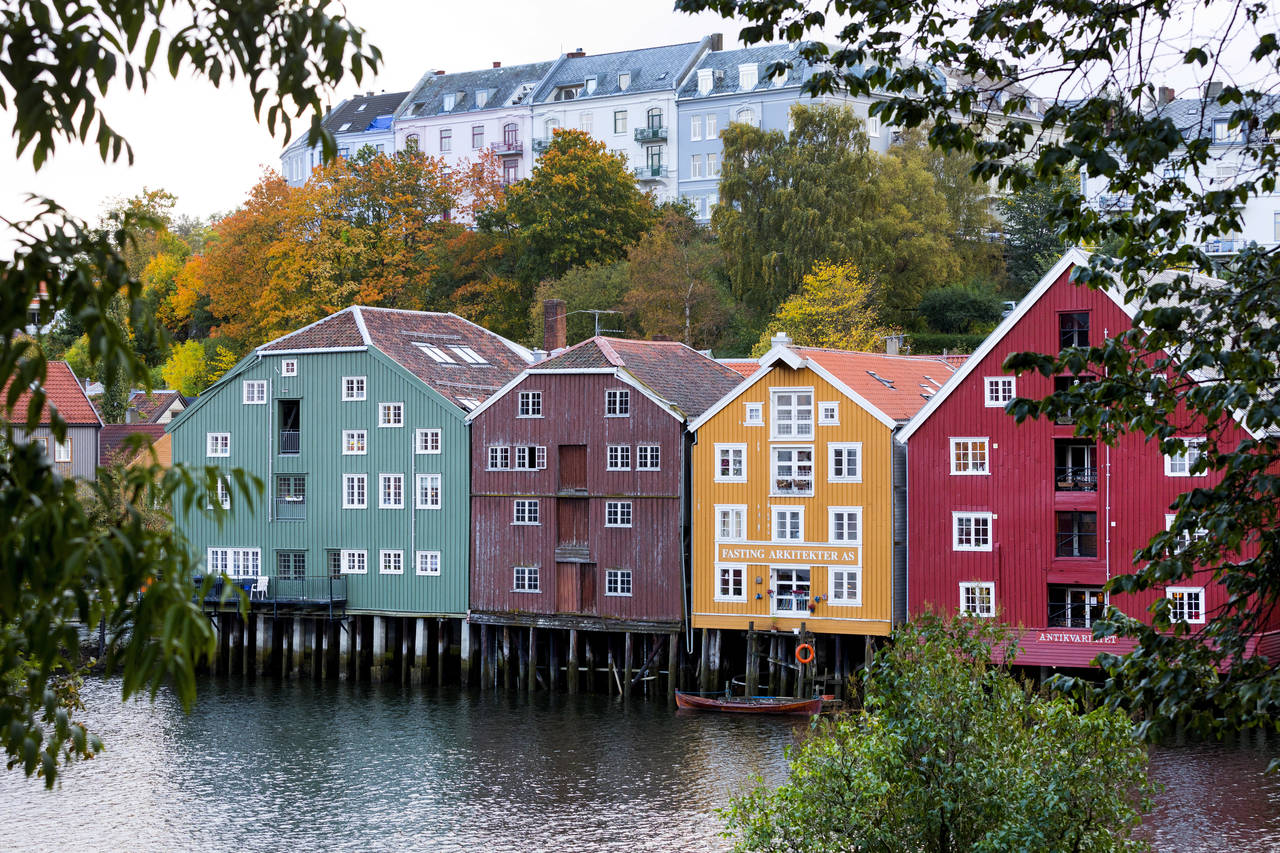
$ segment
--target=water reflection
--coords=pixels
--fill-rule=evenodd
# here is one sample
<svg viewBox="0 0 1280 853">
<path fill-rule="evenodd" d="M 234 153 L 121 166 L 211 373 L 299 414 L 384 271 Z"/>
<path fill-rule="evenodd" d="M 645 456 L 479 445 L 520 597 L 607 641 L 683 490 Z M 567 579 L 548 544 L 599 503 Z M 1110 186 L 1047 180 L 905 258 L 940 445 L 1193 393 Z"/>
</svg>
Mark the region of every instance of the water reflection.
<svg viewBox="0 0 1280 853">
<path fill-rule="evenodd" d="M 116 683 L 89 683 L 84 693 L 110 752 L 67 772 L 63 788 L 51 794 L 13 773 L 0 774 L 0 848 L 26 850 L 303 849 L 605 851 L 724 849 L 716 810 L 754 773 L 776 783 L 785 775 L 784 750 L 805 728 L 786 718 L 676 715 L 662 703 L 621 704 L 610 698 L 468 693 L 454 690 L 407 691 L 350 686 L 209 681 L 193 714 L 183 715 L 172 698 L 121 706 Z M 1159 850 L 1279 850 L 1280 780 L 1258 776 L 1275 746 L 1249 743 L 1224 747 L 1180 747 L 1153 754 L 1153 775 L 1169 787 L 1147 831 Z"/>
</svg>

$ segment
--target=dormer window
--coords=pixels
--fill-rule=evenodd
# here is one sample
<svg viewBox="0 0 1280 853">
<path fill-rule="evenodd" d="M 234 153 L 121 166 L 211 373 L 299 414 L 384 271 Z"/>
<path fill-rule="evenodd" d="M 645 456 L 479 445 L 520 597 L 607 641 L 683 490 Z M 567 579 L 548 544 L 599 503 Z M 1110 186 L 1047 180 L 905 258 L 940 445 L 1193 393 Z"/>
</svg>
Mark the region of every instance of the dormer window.
<svg viewBox="0 0 1280 853">
<path fill-rule="evenodd" d="M 758 83 L 758 64 L 754 63 L 744 64 L 739 66 L 739 88 L 744 91 L 748 91 L 754 89 Z"/>
<path fill-rule="evenodd" d="M 555 92 L 553 97 L 553 101 L 566 101 L 574 99 L 579 96 L 582 86 L 576 85 L 574 86 L 567 86 L 558 88 Z"/>
<path fill-rule="evenodd" d="M 453 110 L 456 104 L 456 95 L 452 93 L 448 93 L 443 96 L 443 111 L 448 112 Z"/>
<path fill-rule="evenodd" d="M 630 73 L 624 73 L 626 72 L 618 74 L 618 89 L 624 91 L 628 89 L 631 81 L 631 77 Z"/>
<path fill-rule="evenodd" d="M 483 108 L 487 105 L 488 92 L 483 90 L 477 90 L 475 94 L 475 100 L 477 108 Z"/>
<path fill-rule="evenodd" d="M 697 90 L 699 95 L 707 95 L 714 86 L 713 69 L 699 69 L 697 73 Z"/>
<path fill-rule="evenodd" d="M 597 79 L 594 75 L 586 78 L 585 83 L 585 90 L 587 95 L 591 95 L 595 93 L 597 86 Z"/>
<path fill-rule="evenodd" d="M 784 69 L 774 75 L 771 79 L 772 87 L 777 88 L 782 87 L 787 82 L 788 74 L 788 70 Z"/>
</svg>

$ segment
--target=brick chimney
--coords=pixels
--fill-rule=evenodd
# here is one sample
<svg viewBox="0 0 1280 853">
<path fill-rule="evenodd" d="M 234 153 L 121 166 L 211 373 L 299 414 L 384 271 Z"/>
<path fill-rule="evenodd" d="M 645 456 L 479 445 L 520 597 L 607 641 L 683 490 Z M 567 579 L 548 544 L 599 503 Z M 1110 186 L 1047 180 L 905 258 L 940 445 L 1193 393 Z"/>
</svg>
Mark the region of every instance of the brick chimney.
<svg viewBox="0 0 1280 853">
<path fill-rule="evenodd" d="M 1158 90 L 1158 104 L 1162 106 L 1172 103 L 1176 98 L 1175 90 L 1171 87 L 1161 86 Z"/>
<path fill-rule="evenodd" d="M 445 75 L 446 71 L 442 69 L 435 71 L 436 76 L 440 76 Z"/>
<path fill-rule="evenodd" d="M 499 61 L 493 61 L 492 66 L 492 67 L 496 69 L 501 67 L 501 62 Z"/>
<path fill-rule="evenodd" d="M 574 51 L 566 53 L 566 58 L 581 58 L 587 56 L 584 50 L 579 47 Z"/>
<path fill-rule="evenodd" d="M 564 300 L 556 299 L 549 299 L 543 301 L 544 315 L 544 325 L 543 348 L 552 353 L 565 347 L 567 339 L 566 320 L 566 304 Z"/>
<path fill-rule="evenodd" d="M 714 33 L 710 35 L 710 42 L 709 47 L 711 51 L 718 52 L 723 50 L 723 33 Z"/>
</svg>

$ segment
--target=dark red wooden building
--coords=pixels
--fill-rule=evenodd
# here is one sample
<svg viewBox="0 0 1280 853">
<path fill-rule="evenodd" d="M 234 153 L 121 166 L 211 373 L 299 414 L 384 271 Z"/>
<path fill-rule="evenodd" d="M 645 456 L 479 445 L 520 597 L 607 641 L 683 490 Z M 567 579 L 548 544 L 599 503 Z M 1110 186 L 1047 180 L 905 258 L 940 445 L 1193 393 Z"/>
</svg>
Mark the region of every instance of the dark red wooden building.
<svg viewBox="0 0 1280 853">
<path fill-rule="evenodd" d="M 742 376 L 680 343 L 594 337 L 528 369 L 472 413 L 472 568 L 470 594 L 471 621 L 485 624 L 656 633 L 678 631 L 685 617 L 686 422 L 702 413 L 738 384 Z"/>
<path fill-rule="evenodd" d="M 1062 346 L 1093 344 L 1133 326 L 1120 293 L 1079 286 L 1070 281 L 1073 267 L 1088 264 L 1088 254 L 1075 249 L 1066 254 L 906 427 L 899 439 L 907 442 L 909 511 L 908 614 L 965 612 L 995 617 L 1021 628 L 1020 665 L 1087 667 L 1100 651 L 1127 652 L 1132 641 L 1092 638 L 1091 626 L 1108 601 L 1102 587 L 1112 576 L 1130 572 L 1134 553 L 1173 518 L 1170 505 L 1178 495 L 1207 482 L 1209 477 L 1190 476 L 1188 457 L 1167 457 L 1140 435 L 1126 435 L 1113 447 L 1076 436 L 1073 424 L 1039 419 L 1018 424 L 1002 407 L 1012 396 L 1046 397 L 1063 378 L 1008 374 L 1000 367 L 1008 354 L 1020 351 L 1057 352 Z M 1175 611 L 1194 627 L 1226 601 L 1227 594 L 1206 578 L 1139 595 L 1113 596 L 1109 601 L 1131 616 L 1145 617 L 1156 596 L 1169 596 Z M 1189 455 L 1194 453 L 1195 431 L 1188 429 Z"/>
</svg>

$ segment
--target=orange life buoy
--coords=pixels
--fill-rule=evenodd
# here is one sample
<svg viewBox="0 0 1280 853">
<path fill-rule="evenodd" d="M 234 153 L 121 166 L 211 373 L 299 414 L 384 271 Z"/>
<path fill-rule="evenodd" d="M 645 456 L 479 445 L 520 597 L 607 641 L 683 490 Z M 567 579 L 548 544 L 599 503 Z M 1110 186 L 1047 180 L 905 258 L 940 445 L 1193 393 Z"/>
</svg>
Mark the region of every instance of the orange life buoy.
<svg viewBox="0 0 1280 853">
<path fill-rule="evenodd" d="M 802 664 L 808 664 L 814 660 L 814 650 L 811 644 L 803 643 L 796 647 L 795 656 L 797 661 Z"/>
</svg>

